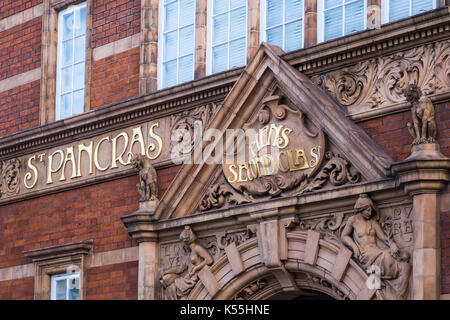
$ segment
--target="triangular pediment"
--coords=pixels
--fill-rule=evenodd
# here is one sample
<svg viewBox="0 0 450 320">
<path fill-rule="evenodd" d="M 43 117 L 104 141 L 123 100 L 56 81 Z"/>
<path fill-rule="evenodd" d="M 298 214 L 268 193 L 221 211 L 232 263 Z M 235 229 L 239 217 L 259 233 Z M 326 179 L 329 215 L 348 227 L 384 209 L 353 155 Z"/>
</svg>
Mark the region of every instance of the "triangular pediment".
<svg viewBox="0 0 450 320">
<path fill-rule="evenodd" d="M 257 53 L 245 69 L 224 101 L 223 105 L 217 111 L 206 129 L 215 129 L 228 145 L 232 139 L 226 140 L 227 131 L 241 129 L 252 129 L 255 135 L 243 142 L 248 157 L 241 162 L 237 161 L 225 164 L 216 162 L 219 139 L 204 139 L 202 147 L 202 161 L 192 161 L 184 164 L 164 195 L 155 213 L 156 219 L 166 219 L 179 217 L 232 205 L 266 200 L 274 197 L 293 196 L 333 187 L 338 187 L 348 183 L 356 183 L 382 180 L 387 178 L 392 160 L 362 129 L 349 118 L 347 112 L 341 107 L 307 77 L 280 58 L 284 53 L 280 48 L 263 42 Z M 265 160 L 258 153 L 264 144 L 263 140 L 278 151 L 272 158 L 278 162 L 271 169 L 271 160 Z"/>
</svg>

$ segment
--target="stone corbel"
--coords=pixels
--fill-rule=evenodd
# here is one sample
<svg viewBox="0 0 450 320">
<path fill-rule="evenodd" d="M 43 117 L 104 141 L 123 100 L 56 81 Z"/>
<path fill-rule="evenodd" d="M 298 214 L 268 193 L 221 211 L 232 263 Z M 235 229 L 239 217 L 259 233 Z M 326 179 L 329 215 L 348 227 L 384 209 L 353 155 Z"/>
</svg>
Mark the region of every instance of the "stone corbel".
<svg viewBox="0 0 450 320">
<path fill-rule="evenodd" d="M 287 244 L 286 229 L 292 227 L 296 222 L 295 218 L 288 218 L 286 219 L 276 219 L 262 222 L 255 225 L 248 226 L 249 230 L 257 235 L 258 246 L 260 251 L 260 255 L 265 266 L 269 269 L 279 282 L 283 289 L 286 292 L 299 290 L 291 273 L 285 269 L 284 263 L 287 259 L 287 252 L 288 248 Z"/>
<path fill-rule="evenodd" d="M 443 190 L 450 179 L 450 159 L 446 158 L 434 150 L 420 150 L 420 152 L 415 152 L 406 160 L 392 165 L 392 171 L 397 177 L 404 189 L 413 199 L 413 223 L 414 239 L 412 280 L 412 298 L 417 300 L 432 299 L 440 299 L 440 210 L 439 205 L 440 191 Z"/>
</svg>

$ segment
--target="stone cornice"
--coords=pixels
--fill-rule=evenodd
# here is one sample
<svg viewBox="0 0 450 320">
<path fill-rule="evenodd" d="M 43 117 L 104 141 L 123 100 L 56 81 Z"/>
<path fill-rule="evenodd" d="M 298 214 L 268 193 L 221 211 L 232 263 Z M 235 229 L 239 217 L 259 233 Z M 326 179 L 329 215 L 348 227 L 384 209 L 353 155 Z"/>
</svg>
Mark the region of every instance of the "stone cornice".
<svg viewBox="0 0 450 320">
<path fill-rule="evenodd" d="M 92 248 L 93 242 L 92 240 L 88 240 L 84 241 L 78 242 L 73 243 L 48 247 L 27 251 L 23 252 L 25 256 L 33 260 L 33 262 L 64 257 L 81 254 L 85 255 L 89 254 Z"/>
<path fill-rule="evenodd" d="M 330 41 L 302 50 L 283 55 L 284 60 L 298 68 L 304 74 L 309 75 L 340 68 L 344 66 L 396 51 L 403 50 L 426 43 L 448 38 L 450 34 L 450 7 L 433 10 L 433 11 L 409 18 L 383 25 L 380 29 L 367 30 L 335 40 Z"/>
</svg>

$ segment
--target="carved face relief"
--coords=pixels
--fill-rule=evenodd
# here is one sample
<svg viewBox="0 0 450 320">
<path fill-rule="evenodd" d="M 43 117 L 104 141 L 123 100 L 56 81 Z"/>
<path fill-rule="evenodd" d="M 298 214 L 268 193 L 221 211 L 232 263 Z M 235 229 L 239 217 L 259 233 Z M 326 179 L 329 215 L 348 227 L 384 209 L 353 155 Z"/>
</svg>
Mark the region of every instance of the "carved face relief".
<svg viewBox="0 0 450 320">
<path fill-rule="evenodd" d="M 297 191 L 307 183 L 307 178 L 313 175 L 319 168 L 324 158 L 325 150 L 325 138 L 323 132 L 312 125 L 300 111 L 294 111 L 286 105 L 280 103 L 281 97 L 277 96 L 270 96 L 263 101 L 264 105 L 257 116 L 245 124 L 243 128 L 245 132 L 245 142 L 235 144 L 234 149 L 234 154 L 225 153 L 223 159 L 223 173 L 228 183 L 237 191 L 251 197 L 273 197 L 281 194 L 288 195 Z"/>
</svg>

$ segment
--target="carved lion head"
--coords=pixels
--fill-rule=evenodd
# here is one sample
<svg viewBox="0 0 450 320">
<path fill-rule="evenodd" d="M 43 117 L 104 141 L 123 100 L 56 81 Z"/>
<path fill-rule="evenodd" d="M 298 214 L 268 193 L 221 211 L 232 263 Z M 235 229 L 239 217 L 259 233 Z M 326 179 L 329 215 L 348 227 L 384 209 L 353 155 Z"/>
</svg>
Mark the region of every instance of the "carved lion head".
<svg viewBox="0 0 450 320">
<path fill-rule="evenodd" d="M 422 91 L 421 91 L 420 87 L 413 83 L 411 84 L 409 84 L 403 91 L 403 93 L 407 101 L 411 103 L 419 101 L 419 100 L 422 95 Z"/>
</svg>

